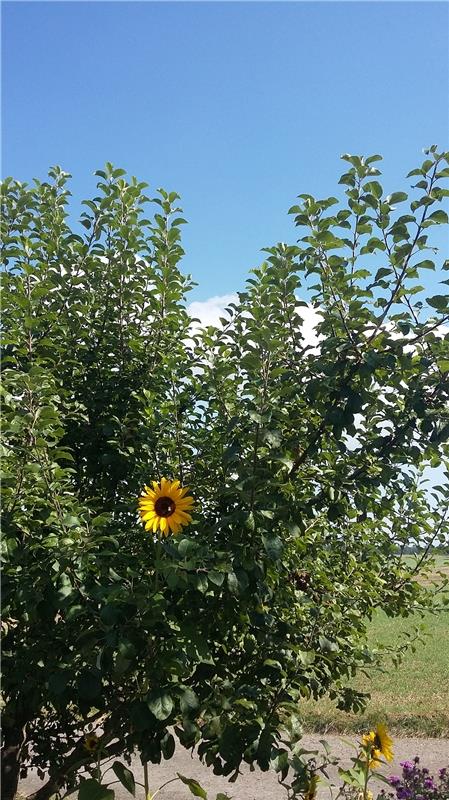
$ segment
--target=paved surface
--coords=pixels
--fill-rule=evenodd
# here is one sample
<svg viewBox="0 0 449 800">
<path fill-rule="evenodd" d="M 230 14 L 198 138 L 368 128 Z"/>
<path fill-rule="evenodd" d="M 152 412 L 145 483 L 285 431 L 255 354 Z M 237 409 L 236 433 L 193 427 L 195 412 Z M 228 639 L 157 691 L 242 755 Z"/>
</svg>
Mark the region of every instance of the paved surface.
<svg viewBox="0 0 449 800">
<path fill-rule="evenodd" d="M 256 769 L 252 774 L 246 766 L 241 777 L 233 785 L 224 778 L 216 776 L 187 751 L 180 747 L 172 759 L 159 765 L 150 765 L 150 790 L 155 791 L 160 785 L 174 777 L 178 771 L 188 777 L 195 778 L 208 792 L 208 800 L 215 800 L 217 792 L 224 793 L 236 800 L 286 800 L 287 795 L 285 789 L 279 785 L 275 775 L 271 773 L 263 773 Z M 382 771 L 387 775 L 401 773 L 399 762 L 418 755 L 425 766 L 435 775 L 442 766 L 449 766 L 449 739 L 430 739 L 408 738 L 394 740 L 395 761 Z M 305 736 L 302 741 L 304 749 L 321 749 L 319 739 L 324 738 L 328 741 L 333 753 L 344 760 L 344 767 L 351 767 L 350 759 L 354 754 L 354 750 L 338 736 Z M 157 800 L 188 800 L 193 797 L 188 788 L 177 781 L 169 785 L 157 795 Z M 37 776 L 31 775 L 19 787 L 21 794 L 26 794 L 39 787 L 40 782 Z M 117 783 L 114 787 L 116 794 L 116 800 L 130 800 L 131 796 Z M 142 770 L 137 758 L 133 769 L 136 779 L 142 781 Z M 323 800 L 330 797 L 327 789 L 322 789 L 318 795 Z M 136 793 L 136 800 L 143 797 L 143 789 L 142 794 Z M 371 786 L 380 790 L 381 784 Z"/>
</svg>

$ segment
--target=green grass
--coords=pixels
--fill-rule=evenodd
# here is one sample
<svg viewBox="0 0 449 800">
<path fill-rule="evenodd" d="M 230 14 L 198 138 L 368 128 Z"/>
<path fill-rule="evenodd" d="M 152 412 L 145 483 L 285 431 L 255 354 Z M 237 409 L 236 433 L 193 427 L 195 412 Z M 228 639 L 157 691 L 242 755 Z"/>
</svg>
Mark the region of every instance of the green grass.
<svg viewBox="0 0 449 800">
<path fill-rule="evenodd" d="M 337 710 L 334 703 L 326 698 L 318 702 L 307 701 L 302 704 L 304 725 L 307 731 L 324 732 L 357 733 L 382 721 L 386 722 L 389 728 L 395 735 L 449 737 L 449 612 L 443 612 L 436 615 L 429 614 L 422 620 L 415 617 L 390 619 L 380 612 L 374 619 L 370 629 L 370 641 L 394 647 L 405 633 L 412 630 L 415 624 L 422 623 L 423 630 L 426 634 L 424 643 L 417 642 L 415 652 L 408 651 L 398 667 L 393 666 L 388 656 L 385 661 L 386 672 L 372 674 L 369 678 L 361 675 L 354 682 L 354 687 L 372 695 L 364 714 L 350 714 Z"/>
</svg>

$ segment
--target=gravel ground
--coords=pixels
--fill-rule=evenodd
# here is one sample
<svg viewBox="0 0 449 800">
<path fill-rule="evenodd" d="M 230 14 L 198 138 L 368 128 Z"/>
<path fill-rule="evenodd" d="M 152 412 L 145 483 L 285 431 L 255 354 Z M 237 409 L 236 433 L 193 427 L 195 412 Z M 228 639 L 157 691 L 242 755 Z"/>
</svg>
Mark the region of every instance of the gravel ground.
<svg viewBox="0 0 449 800">
<path fill-rule="evenodd" d="M 263 773 L 258 770 L 251 772 L 245 767 L 242 775 L 235 784 L 229 783 L 225 778 L 214 776 L 211 770 L 201 764 L 195 755 L 192 759 L 190 752 L 179 748 L 172 759 L 159 765 L 150 765 L 150 788 L 153 792 L 162 784 L 175 776 L 177 772 L 191 778 L 195 778 L 209 792 L 209 800 L 215 800 L 217 792 L 222 792 L 236 800 L 286 800 L 286 790 L 277 784 L 276 775 L 269 773 Z M 411 759 L 416 755 L 420 757 L 422 764 L 429 768 L 430 772 L 436 774 L 439 768 L 449 765 L 449 739 L 440 739 L 403 738 L 394 740 L 395 761 L 382 771 L 387 775 L 400 773 L 399 761 Z M 350 745 L 344 742 L 341 737 L 328 735 L 325 737 L 321 736 L 305 736 L 302 741 L 304 749 L 322 749 L 318 741 L 324 737 L 331 747 L 334 754 L 344 760 L 343 766 L 351 766 L 350 759 L 354 752 Z M 193 796 L 185 785 L 177 782 L 169 785 L 158 794 L 158 800 L 187 800 Z M 25 795 L 38 787 L 41 783 L 36 776 L 30 775 L 19 787 L 20 793 Z M 116 800 L 130 800 L 131 796 L 118 784 L 114 786 L 116 793 Z M 141 768 L 138 759 L 133 766 L 136 779 L 142 780 Z M 321 800 L 329 797 L 328 789 L 322 789 L 318 795 Z M 378 784 L 370 784 L 372 788 L 383 788 Z"/>
</svg>

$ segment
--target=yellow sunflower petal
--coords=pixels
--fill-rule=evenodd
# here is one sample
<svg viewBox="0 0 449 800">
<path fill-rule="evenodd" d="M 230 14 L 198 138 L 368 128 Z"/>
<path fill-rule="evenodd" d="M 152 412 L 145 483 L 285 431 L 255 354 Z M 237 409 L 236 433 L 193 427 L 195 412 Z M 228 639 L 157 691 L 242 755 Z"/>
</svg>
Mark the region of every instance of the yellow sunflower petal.
<svg viewBox="0 0 449 800">
<path fill-rule="evenodd" d="M 138 500 L 139 517 L 146 530 L 152 530 L 155 534 L 158 530 L 162 535 L 167 536 L 171 533 L 177 534 L 185 526 L 192 522 L 192 518 L 189 512 L 194 507 L 194 500 L 192 496 L 188 495 L 189 487 L 182 487 L 179 480 L 170 480 L 164 477 L 159 482 L 151 480 L 151 486 L 145 484 L 144 491 Z M 158 501 L 162 498 L 171 500 L 165 512 L 168 516 L 159 516 L 161 509 L 158 505 Z"/>
<path fill-rule="evenodd" d="M 161 517 L 159 522 L 159 526 L 162 533 L 165 533 L 167 526 L 168 525 L 167 520 L 165 517 Z"/>
<path fill-rule="evenodd" d="M 172 515 L 167 518 L 166 519 L 168 527 L 170 532 L 173 532 L 174 530 L 174 516 Z"/>
<path fill-rule="evenodd" d="M 148 510 L 150 511 L 147 511 L 141 515 L 142 520 L 145 521 L 152 519 L 156 516 L 155 512 L 152 510 Z"/>
<path fill-rule="evenodd" d="M 193 511 L 193 508 L 190 506 L 186 506 L 188 507 L 177 507 L 176 511 L 179 513 L 190 515 Z"/>
<path fill-rule="evenodd" d="M 387 731 L 386 727 L 383 723 L 379 723 L 376 729 L 376 736 L 379 747 L 380 754 L 384 755 L 387 761 L 393 761 L 393 741 L 389 735 Z"/>
<path fill-rule="evenodd" d="M 143 522 L 144 520 L 149 518 L 148 516 L 149 514 L 154 515 L 155 515 L 154 509 L 144 509 L 139 511 L 140 518 Z"/>
<path fill-rule="evenodd" d="M 176 508 L 183 511 L 190 511 L 194 508 L 193 503 L 184 503 L 181 501 L 176 503 Z"/>
<path fill-rule="evenodd" d="M 190 495 L 188 496 L 184 496 L 178 499 L 177 503 L 178 502 L 181 504 L 189 503 L 193 503 L 194 501 L 193 497 Z"/>
</svg>

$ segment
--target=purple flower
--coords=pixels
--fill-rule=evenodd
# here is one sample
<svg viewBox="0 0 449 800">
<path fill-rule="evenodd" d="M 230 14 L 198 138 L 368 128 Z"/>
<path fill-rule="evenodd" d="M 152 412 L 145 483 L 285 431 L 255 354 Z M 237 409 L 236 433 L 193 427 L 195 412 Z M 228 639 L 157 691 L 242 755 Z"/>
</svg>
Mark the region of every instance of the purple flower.
<svg viewBox="0 0 449 800">
<path fill-rule="evenodd" d="M 411 800 L 412 796 L 411 790 L 405 787 L 401 787 L 396 790 L 398 800 Z"/>
<path fill-rule="evenodd" d="M 424 780 L 424 784 L 425 788 L 430 789 L 435 789 L 436 787 L 432 778 L 427 778 Z"/>
<path fill-rule="evenodd" d="M 400 762 L 400 766 L 402 766 L 404 771 L 405 772 L 413 770 L 414 766 L 414 765 L 411 761 L 407 761 L 407 760 L 403 762 Z"/>
<path fill-rule="evenodd" d="M 446 768 L 443 768 L 439 770 L 439 777 L 442 778 L 446 775 Z"/>
<path fill-rule="evenodd" d="M 388 780 L 392 787 L 393 786 L 397 786 L 399 785 L 401 781 L 400 777 L 396 776 L 390 776 L 388 779 Z"/>
</svg>

